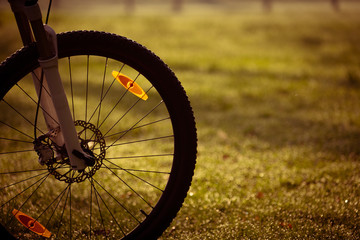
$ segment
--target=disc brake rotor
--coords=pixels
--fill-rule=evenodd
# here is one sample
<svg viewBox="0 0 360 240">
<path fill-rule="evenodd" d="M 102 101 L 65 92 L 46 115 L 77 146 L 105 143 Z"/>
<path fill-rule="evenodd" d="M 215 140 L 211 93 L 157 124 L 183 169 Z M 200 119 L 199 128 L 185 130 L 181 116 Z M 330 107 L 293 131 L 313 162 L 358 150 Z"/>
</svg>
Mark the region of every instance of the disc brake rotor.
<svg viewBox="0 0 360 240">
<path fill-rule="evenodd" d="M 46 164 L 49 172 L 59 181 L 63 181 L 67 183 L 82 182 L 91 177 L 99 170 L 105 157 L 106 149 L 105 151 L 106 145 L 102 133 L 92 124 L 78 119 L 75 123 L 81 147 L 84 152 L 95 158 L 95 165 L 86 167 L 83 171 L 73 170 L 71 167 L 69 158 L 65 149 L 58 146 L 51 140 L 50 136 L 43 135 L 35 141 L 35 147 L 38 153 L 39 157 L 43 162 L 42 164 Z M 55 157 L 53 152 L 57 152 L 57 156 Z"/>
</svg>

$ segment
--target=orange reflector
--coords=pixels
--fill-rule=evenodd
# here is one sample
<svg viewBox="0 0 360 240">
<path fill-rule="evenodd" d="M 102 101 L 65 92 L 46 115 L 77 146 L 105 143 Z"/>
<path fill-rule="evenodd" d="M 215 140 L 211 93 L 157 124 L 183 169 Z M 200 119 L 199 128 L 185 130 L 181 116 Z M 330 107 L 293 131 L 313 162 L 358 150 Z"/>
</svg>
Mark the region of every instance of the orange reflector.
<svg viewBox="0 0 360 240">
<path fill-rule="evenodd" d="M 18 210 L 14 209 L 12 212 L 12 213 L 20 223 L 33 232 L 41 236 L 48 238 L 50 238 L 51 234 L 51 232 L 49 231 L 42 225 L 34 219 Z"/>
<path fill-rule="evenodd" d="M 138 97 L 144 100 L 147 100 L 148 98 L 147 94 L 144 91 L 137 83 L 132 80 L 127 76 L 116 71 L 112 71 L 112 76 L 118 80 L 121 85 L 127 89 L 129 91 Z"/>
</svg>

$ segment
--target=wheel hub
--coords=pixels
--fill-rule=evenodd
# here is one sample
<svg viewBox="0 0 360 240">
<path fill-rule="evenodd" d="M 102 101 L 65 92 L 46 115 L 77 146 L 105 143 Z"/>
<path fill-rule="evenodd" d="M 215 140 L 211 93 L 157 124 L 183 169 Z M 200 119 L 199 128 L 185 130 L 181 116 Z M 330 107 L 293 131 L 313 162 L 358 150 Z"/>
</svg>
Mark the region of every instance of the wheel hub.
<svg viewBox="0 0 360 240">
<path fill-rule="evenodd" d="M 82 182 L 91 177 L 99 170 L 105 157 L 106 149 L 105 151 L 106 145 L 102 133 L 93 124 L 80 120 L 75 121 L 75 125 L 82 150 L 87 154 L 93 157 L 95 163 L 91 166 L 87 166 L 84 170 L 80 171 L 71 169 L 70 160 L 67 154 L 65 147 L 59 147 L 52 141 L 50 135 L 43 135 L 36 139 L 35 144 L 35 149 L 39 156 L 39 162 L 42 164 L 47 166 L 48 170 L 57 180 L 66 182 L 67 183 Z"/>
</svg>

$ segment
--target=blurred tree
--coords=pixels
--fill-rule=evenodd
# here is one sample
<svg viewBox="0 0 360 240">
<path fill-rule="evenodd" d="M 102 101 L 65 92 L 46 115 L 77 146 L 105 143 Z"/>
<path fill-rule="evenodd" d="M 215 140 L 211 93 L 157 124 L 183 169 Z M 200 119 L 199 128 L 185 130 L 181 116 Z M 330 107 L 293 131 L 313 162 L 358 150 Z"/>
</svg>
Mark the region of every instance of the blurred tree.
<svg viewBox="0 0 360 240">
<path fill-rule="evenodd" d="M 263 4 L 263 7 L 265 11 L 270 12 L 272 9 L 272 1 L 274 0 L 262 0 Z"/>
<path fill-rule="evenodd" d="M 54 8 L 59 7 L 61 0 L 53 0 L 52 3 L 52 5 Z"/>
<path fill-rule="evenodd" d="M 340 9 L 339 0 L 331 0 L 331 4 L 334 10 L 338 12 L 339 10 L 340 12 Z"/>
<path fill-rule="evenodd" d="M 183 0 L 173 0 L 173 10 L 176 12 L 180 12 L 182 10 L 183 4 Z"/>
<path fill-rule="evenodd" d="M 132 13 L 133 11 L 134 13 L 135 7 L 135 0 L 125 0 L 125 8 L 126 12 Z"/>
</svg>

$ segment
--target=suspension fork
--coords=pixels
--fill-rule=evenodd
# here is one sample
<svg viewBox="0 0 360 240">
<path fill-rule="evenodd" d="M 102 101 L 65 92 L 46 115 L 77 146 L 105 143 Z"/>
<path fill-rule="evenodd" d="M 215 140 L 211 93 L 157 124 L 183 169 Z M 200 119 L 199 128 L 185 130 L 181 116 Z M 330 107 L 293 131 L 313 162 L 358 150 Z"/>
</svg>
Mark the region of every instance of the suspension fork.
<svg viewBox="0 0 360 240">
<path fill-rule="evenodd" d="M 43 111 L 46 123 L 50 131 L 60 127 L 60 133 L 53 139 L 57 145 L 61 146 L 65 145 L 72 169 L 83 170 L 87 166 L 86 162 L 92 161 L 92 157 L 85 153 L 81 148 L 66 96 L 58 70 L 57 44 L 55 31 L 48 26 L 44 26 L 40 9 L 37 0 L 28 1 L 22 0 L 9 0 L 11 6 L 15 16 L 24 45 L 30 44 L 33 40 L 31 28 L 36 41 L 39 55 L 39 61 L 40 67 L 33 74 L 33 79 L 36 90 L 39 95 L 41 87 L 42 89 L 40 104 Z M 31 27 L 28 25 L 30 20 Z"/>
</svg>

